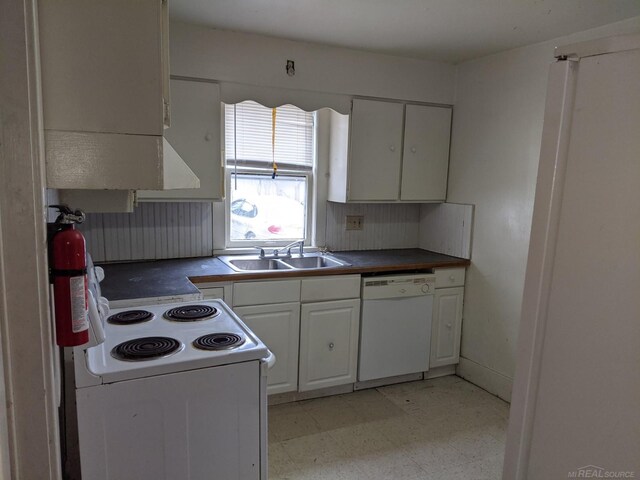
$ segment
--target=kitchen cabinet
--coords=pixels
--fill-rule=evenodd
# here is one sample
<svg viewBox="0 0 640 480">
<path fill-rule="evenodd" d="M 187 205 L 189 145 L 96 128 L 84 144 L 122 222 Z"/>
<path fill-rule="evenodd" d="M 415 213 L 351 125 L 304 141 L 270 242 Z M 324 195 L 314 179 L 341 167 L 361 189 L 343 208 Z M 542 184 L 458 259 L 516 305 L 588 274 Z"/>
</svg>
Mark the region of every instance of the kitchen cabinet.
<svg viewBox="0 0 640 480">
<path fill-rule="evenodd" d="M 459 363 L 464 293 L 464 268 L 458 269 L 436 269 L 436 285 L 434 301 L 431 338 L 430 361 L 430 368 L 440 367 Z"/>
<path fill-rule="evenodd" d="M 400 200 L 407 201 L 438 201 L 443 202 L 446 198 L 449 158 L 451 119 L 451 108 L 406 104 L 405 119 L 400 196 Z"/>
<path fill-rule="evenodd" d="M 299 392 L 356 382 L 360 307 L 360 299 L 331 301 L 303 304 L 301 310 L 300 341 Z"/>
<path fill-rule="evenodd" d="M 233 309 L 247 325 L 267 346 L 276 356 L 276 364 L 268 371 L 268 394 L 310 390 L 352 383 L 356 381 L 360 307 L 360 275 L 334 275 L 299 279 L 233 282 Z"/>
<path fill-rule="evenodd" d="M 464 287 L 456 287 L 454 288 L 436 289 L 434 299 L 434 308 L 432 324 L 432 334 L 430 360 L 430 368 L 454 364 L 459 362 Z"/>
<path fill-rule="evenodd" d="M 354 99 L 352 108 L 350 138 L 350 150 L 348 174 L 348 199 L 354 201 L 368 201 L 397 200 L 398 196 L 402 153 L 402 133 L 403 105 L 399 103 Z"/>
<path fill-rule="evenodd" d="M 168 14 L 166 0 L 111 0 L 106 2 L 79 0 L 59 2 L 39 0 L 38 10 L 47 182 L 48 188 L 134 190 L 143 189 L 198 188 L 200 182 L 164 137 L 164 129 L 170 125 L 169 85 Z"/>
<path fill-rule="evenodd" d="M 304 278 L 301 282 L 301 318 L 300 335 L 299 392 L 352 383 L 356 382 L 360 310 L 360 275 L 335 275 L 333 276 Z"/>
<path fill-rule="evenodd" d="M 294 302 L 280 304 L 234 307 L 234 311 L 246 324 L 265 344 L 275 356 L 276 361 L 273 367 L 269 370 L 267 392 L 271 394 L 296 391 L 298 386 L 298 353 L 300 318 L 300 303 Z"/>
<path fill-rule="evenodd" d="M 446 106 L 431 106 L 388 101 L 354 99 L 349 125 L 332 116 L 331 138 L 334 143 L 343 143 L 347 137 L 349 145 L 347 149 L 332 145 L 330 153 L 330 171 L 329 200 L 339 202 L 443 202 L 446 198 L 451 120 L 451 108 Z M 344 128 L 349 128 L 348 136 L 344 135 Z"/>
<path fill-rule="evenodd" d="M 237 282 L 233 284 L 233 310 L 264 343 L 275 356 L 277 363 L 268 371 L 267 390 L 269 394 L 297 391 L 298 383 L 298 362 L 300 319 L 300 279 L 295 279 L 282 280 Z"/>
<path fill-rule="evenodd" d="M 220 89 L 217 83 L 183 79 L 171 79 L 171 126 L 165 131 L 165 137 L 200 180 L 200 187 L 193 189 L 178 189 L 154 191 L 138 191 L 138 199 L 167 200 L 183 199 L 192 200 L 220 200 L 224 195 L 223 166 L 221 162 L 220 137 L 221 127 L 221 112 Z"/>
</svg>

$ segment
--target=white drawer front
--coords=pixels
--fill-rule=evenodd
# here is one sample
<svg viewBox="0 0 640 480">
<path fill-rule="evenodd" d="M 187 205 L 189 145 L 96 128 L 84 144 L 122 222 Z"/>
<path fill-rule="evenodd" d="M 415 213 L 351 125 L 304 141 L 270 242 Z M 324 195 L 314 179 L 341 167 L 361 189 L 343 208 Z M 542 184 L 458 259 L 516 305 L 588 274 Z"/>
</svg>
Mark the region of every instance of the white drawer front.
<svg viewBox="0 0 640 480">
<path fill-rule="evenodd" d="M 435 288 L 443 288 L 460 286 L 464 286 L 465 274 L 465 268 L 450 268 L 446 269 L 435 269 L 436 281 Z"/>
<path fill-rule="evenodd" d="M 301 285 L 301 302 L 333 300 L 356 298 L 360 297 L 360 275 L 337 275 L 335 276 L 329 276 L 303 279 Z"/>
<path fill-rule="evenodd" d="M 207 300 L 208 299 L 224 299 L 224 287 L 211 287 L 209 288 L 199 288 L 199 289 L 203 296 L 203 299 Z"/>
<path fill-rule="evenodd" d="M 291 302 L 299 302 L 300 298 L 300 280 L 294 280 L 261 281 L 255 282 L 242 282 L 234 283 L 233 290 L 233 306 L 243 306 L 273 304 Z"/>
</svg>

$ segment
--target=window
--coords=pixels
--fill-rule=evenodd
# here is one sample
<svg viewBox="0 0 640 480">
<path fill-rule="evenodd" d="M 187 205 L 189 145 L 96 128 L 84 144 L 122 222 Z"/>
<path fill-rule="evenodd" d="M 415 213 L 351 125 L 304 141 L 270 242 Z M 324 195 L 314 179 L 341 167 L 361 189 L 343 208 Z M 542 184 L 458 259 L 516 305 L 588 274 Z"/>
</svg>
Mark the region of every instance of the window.
<svg viewBox="0 0 640 480">
<path fill-rule="evenodd" d="M 314 124 L 314 115 L 291 105 L 280 106 L 276 110 L 275 137 L 272 137 L 272 109 L 251 101 L 247 101 L 234 105 L 225 105 L 225 154 L 228 188 L 226 207 L 227 224 L 226 233 L 226 247 L 235 247 L 268 243 L 278 245 L 297 240 L 308 240 L 312 204 L 311 200 L 312 179 L 315 155 Z M 273 159 L 277 165 L 277 174 L 273 179 Z"/>
</svg>

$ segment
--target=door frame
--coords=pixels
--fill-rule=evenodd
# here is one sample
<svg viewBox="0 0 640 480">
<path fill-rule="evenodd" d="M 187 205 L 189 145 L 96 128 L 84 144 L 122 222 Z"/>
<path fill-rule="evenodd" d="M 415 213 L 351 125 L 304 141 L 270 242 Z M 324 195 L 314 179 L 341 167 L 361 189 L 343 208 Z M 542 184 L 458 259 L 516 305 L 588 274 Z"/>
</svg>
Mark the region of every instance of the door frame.
<svg viewBox="0 0 640 480">
<path fill-rule="evenodd" d="M 542 139 L 529 251 L 525 280 L 515 373 L 503 473 L 503 480 L 527 480 L 531 444 L 547 320 L 547 311 L 560 216 L 560 209 L 564 185 L 575 92 L 581 58 L 629 50 L 640 49 L 640 33 L 605 38 L 556 47 L 555 54 L 558 62 L 551 65 L 549 72 Z"/>
<path fill-rule="evenodd" d="M 1 409 L 0 424 L 6 421 L 4 431 L 0 431 L 0 479 L 36 478 L 41 479 L 61 479 L 61 468 L 57 394 L 59 386 L 54 373 L 58 352 L 54 344 L 50 311 L 46 235 L 46 215 L 43 125 L 38 34 L 38 5 L 36 0 L 4 0 L 0 12 L 0 118 L 0 166 L 2 173 L 0 177 L 0 341 L 2 372 L 0 399 L 5 401 L 6 409 Z"/>
</svg>

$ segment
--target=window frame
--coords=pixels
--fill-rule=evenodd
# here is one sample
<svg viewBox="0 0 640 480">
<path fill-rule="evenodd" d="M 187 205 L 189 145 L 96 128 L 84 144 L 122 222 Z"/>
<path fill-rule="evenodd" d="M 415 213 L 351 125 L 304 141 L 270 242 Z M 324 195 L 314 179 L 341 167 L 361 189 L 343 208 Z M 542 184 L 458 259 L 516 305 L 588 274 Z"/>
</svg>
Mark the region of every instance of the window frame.
<svg viewBox="0 0 640 480">
<path fill-rule="evenodd" d="M 257 246 L 271 248 L 281 247 L 296 240 L 261 240 L 257 239 L 231 240 L 231 201 L 232 177 L 233 173 L 244 174 L 261 174 L 268 175 L 272 173 L 271 167 L 261 167 L 241 165 L 227 165 L 226 152 L 225 106 L 230 104 L 222 103 L 221 142 L 223 148 L 225 193 L 223 202 L 224 224 L 224 240 L 223 251 L 235 249 L 250 249 Z M 304 247 L 312 247 L 315 242 L 314 238 L 315 234 L 314 222 L 316 217 L 317 201 L 315 174 L 317 170 L 318 158 L 318 117 L 317 112 L 310 112 L 314 119 L 312 143 L 312 167 L 294 168 L 278 167 L 277 176 L 304 177 L 306 181 L 305 217 L 304 234 Z"/>
</svg>

